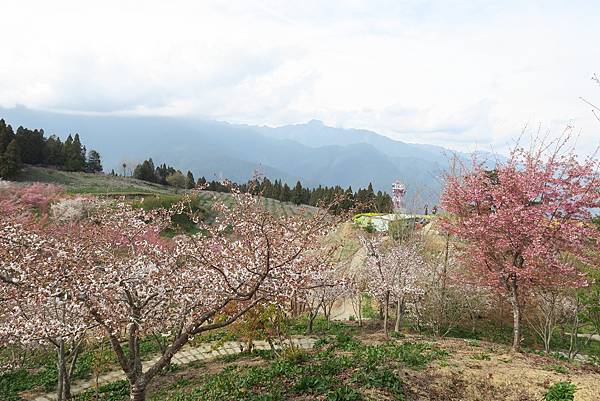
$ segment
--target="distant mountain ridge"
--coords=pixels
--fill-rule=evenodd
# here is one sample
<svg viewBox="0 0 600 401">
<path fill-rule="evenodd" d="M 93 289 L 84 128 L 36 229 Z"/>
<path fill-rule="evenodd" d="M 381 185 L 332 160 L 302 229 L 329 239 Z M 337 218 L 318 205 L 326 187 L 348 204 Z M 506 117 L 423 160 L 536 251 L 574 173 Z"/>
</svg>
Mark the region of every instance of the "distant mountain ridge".
<svg viewBox="0 0 600 401">
<path fill-rule="evenodd" d="M 280 179 L 292 185 L 298 180 L 309 186 L 325 185 L 365 187 L 371 182 L 375 190 L 389 191 L 394 180 L 401 179 L 408 188 L 407 202 L 417 205 L 436 203 L 441 189 L 441 175 L 448 167 L 453 152 L 441 147 L 400 142 L 368 130 L 333 128 L 315 120 L 305 123 L 272 128 L 261 126 L 240 125 L 182 117 L 118 116 L 63 114 L 17 107 L 0 109 L 0 116 L 15 128 L 20 125 L 30 128 L 43 128 L 47 135 L 55 134 L 63 138 L 72 133 L 78 132 L 89 147 L 98 150 L 102 156 L 105 170 L 122 171 L 121 165 L 125 160 L 130 166 L 151 156 L 156 162 L 169 164 L 184 171 L 191 170 L 196 177 L 203 176 L 209 179 L 225 178 L 244 183 L 256 169 L 272 179 Z M 469 156 L 458 154 L 462 159 Z"/>
</svg>

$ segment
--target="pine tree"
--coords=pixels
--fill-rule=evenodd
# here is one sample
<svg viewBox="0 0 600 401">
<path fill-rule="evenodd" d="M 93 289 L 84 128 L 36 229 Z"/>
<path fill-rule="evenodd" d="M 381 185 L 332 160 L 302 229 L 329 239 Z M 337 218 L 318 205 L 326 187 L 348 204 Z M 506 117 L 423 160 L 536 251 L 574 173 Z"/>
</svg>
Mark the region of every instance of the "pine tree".
<svg viewBox="0 0 600 401">
<path fill-rule="evenodd" d="M 53 166 L 64 166 L 65 160 L 64 145 L 60 139 L 54 135 L 51 135 L 46 141 L 46 164 Z"/>
<path fill-rule="evenodd" d="M 20 156 L 23 163 L 32 164 L 41 164 L 45 162 L 45 147 L 44 130 L 30 130 L 21 126 L 17 130 L 15 137 L 18 143 L 21 154 Z"/>
<path fill-rule="evenodd" d="M 272 196 L 270 196 L 274 199 L 280 199 L 281 193 L 281 183 L 279 180 L 275 180 L 272 191 Z"/>
<path fill-rule="evenodd" d="M 149 182 L 156 182 L 163 183 L 159 178 L 157 173 L 161 171 L 160 168 L 155 168 L 152 158 L 143 161 L 142 164 L 138 164 L 135 168 L 133 174 L 134 178 Z M 167 174 L 165 174 L 165 185 L 166 181 Z"/>
<path fill-rule="evenodd" d="M 103 171 L 103 168 L 101 162 L 101 157 L 99 153 L 98 152 L 94 150 L 90 150 L 89 155 L 88 153 L 87 167 L 87 171 L 93 173 L 99 173 Z"/>
<path fill-rule="evenodd" d="M 85 167 L 85 151 L 81 143 L 80 139 L 79 134 L 75 134 L 73 138 L 70 134 L 64 146 L 65 160 L 65 169 L 69 171 L 83 171 Z"/>
<path fill-rule="evenodd" d="M 4 154 L 0 155 L 0 177 L 6 179 L 13 179 L 17 177 L 22 167 L 21 160 L 21 152 L 17 141 L 15 137 L 8 145 Z"/>
<path fill-rule="evenodd" d="M 303 199 L 303 189 L 300 181 L 298 180 L 292 192 L 290 201 L 291 200 L 294 204 L 298 205 L 302 203 Z"/>
<path fill-rule="evenodd" d="M 6 149 L 15 136 L 11 126 L 6 124 L 4 120 L 0 118 L 0 156 L 6 151 Z"/>
<path fill-rule="evenodd" d="M 291 198 L 291 190 L 287 183 L 286 182 L 283 186 L 281 191 L 279 200 L 283 202 L 289 202 Z"/>
<path fill-rule="evenodd" d="M 196 184 L 193 174 L 191 171 L 188 171 L 186 176 L 185 187 L 185 188 L 190 189 L 191 189 L 195 188 Z"/>
</svg>

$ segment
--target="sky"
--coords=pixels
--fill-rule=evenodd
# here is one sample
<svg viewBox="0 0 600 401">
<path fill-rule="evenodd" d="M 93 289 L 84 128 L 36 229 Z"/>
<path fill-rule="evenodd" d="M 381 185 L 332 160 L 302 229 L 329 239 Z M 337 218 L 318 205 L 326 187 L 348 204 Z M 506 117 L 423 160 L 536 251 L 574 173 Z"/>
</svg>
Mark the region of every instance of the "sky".
<svg viewBox="0 0 600 401">
<path fill-rule="evenodd" d="M 600 123 L 582 98 L 600 106 L 600 85 L 591 79 L 594 73 L 600 74 L 600 9 L 594 1 L 484 1 L 420 0 L 186 1 L 127 1 L 1 0 L 2 30 L 0 37 L 0 107 L 20 105 L 31 108 L 76 113 L 182 115 L 240 123 L 276 126 L 319 119 L 332 126 L 369 129 L 402 141 L 434 144 L 461 150 L 502 150 L 512 145 L 521 132 L 560 134 L 569 126 L 578 138 L 578 151 L 589 152 L 600 144 Z"/>
</svg>

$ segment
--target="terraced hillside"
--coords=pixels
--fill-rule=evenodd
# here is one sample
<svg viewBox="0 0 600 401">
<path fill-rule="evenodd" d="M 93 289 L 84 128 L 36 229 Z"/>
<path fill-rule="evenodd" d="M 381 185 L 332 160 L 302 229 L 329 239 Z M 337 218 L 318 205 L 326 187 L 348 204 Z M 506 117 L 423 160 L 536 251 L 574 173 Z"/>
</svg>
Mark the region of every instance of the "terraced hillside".
<svg viewBox="0 0 600 401">
<path fill-rule="evenodd" d="M 115 176 L 80 172 L 70 172 L 34 166 L 26 166 L 20 177 L 20 181 L 25 182 L 38 182 L 56 184 L 64 187 L 68 192 L 75 193 L 104 194 L 123 194 L 127 195 L 146 194 L 154 193 L 161 194 L 175 193 L 174 188 L 144 181 L 128 177 Z"/>
<path fill-rule="evenodd" d="M 20 178 L 20 182 L 38 182 L 55 184 L 64 187 L 66 191 L 75 194 L 118 195 L 137 197 L 176 195 L 186 192 L 172 187 L 148 182 L 129 177 L 114 176 L 102 174 L 96 174 L 80 172 L 69 172 L 34 166 L 26 166 Z M 266 209 L 277 215 L 289 216 L 300 212 L 304 213 L 314 211 L 315 207 L 304 205 L 300 206 L 264 197 L 262 201 Z M 231 194 L 209 191 L 201 191 L 198 195 L 200 203 L 208 207 L 215 199 L 230 203 Z"/>
</svg>

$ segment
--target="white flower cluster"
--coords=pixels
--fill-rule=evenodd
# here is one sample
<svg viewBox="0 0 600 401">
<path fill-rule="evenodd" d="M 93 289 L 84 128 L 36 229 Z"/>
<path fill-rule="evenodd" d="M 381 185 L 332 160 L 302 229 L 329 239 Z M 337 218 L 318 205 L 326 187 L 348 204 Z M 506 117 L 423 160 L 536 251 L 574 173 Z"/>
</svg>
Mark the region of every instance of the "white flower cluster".
<svg viewBox="0 0 600 401">
<path fill-rule="evenodd" d="M 54 220 L 62 222 L 70 222 L 77 221 L 88 216 L 94 205 L 94 204 L 91 200 L 84 198 L 79 197 L 75 198 L 71 198 L 63 199 L 51 206 L 51 215 Z"/>
</svg>

